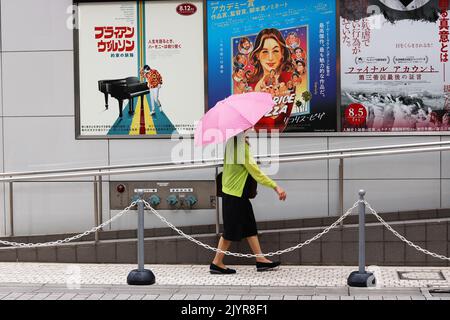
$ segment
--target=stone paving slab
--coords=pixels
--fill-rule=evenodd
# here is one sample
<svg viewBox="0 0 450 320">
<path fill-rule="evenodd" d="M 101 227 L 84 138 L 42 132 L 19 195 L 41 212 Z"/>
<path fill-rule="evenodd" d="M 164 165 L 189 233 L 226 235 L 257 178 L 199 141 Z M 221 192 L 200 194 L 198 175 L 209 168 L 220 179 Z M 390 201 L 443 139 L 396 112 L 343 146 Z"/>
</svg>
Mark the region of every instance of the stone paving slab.
<svg viewBox="0 0 450 320">
<path fill-rule="evenodd" d="M 156 300 L 158 296 L 159 295 L 156 295 L 148 294 L 144 296 L 142 300 Z"/>
<path fill-rule="evenodd" d="M 70 300 L 76 296 L 76 293 L 70 292 L 72 293 L 67 293 L 63 294 L 60 298 L 57 299 L 59 300 Z"/>
<path fill-rule="evenodd" d="M 65 289 L 67 292 L 50 293 L 52 292 L 42 292 L 30 293 L 16 292 L 4 293 L 0 295 L 0 300 L 197 300 L 201 301 L 222 300 L 256 300 L 260 301 L 269 300 L 304 300 L 302 301 L 345 300 L 450 300 L 450 297 L 435 297 L 428 294 L 419 295 L 421 291 L 417 290 L 415 295 L 409 295 L 409 289 L 402 293 L 402 289 L 394 288 L 397 290 L 373 289 L 366 289 L 365 295 L 362 291 L 357 294 L 337 295 L 333 293 L 327 294 L 324 292 L 321 294 L 297 295 L 299 294 L 282 294 L 266 290 L 266 295 L 256 294 L 252 294 L 251 289 L 247 288 L 251 294 L 239 295 L 241 294 L 227 294 L 217 291 L 213 294 L 199 294 L 185 293 L 182 288 L 176 290 L 170 289 L 170 293 L 158 294 L 153 293 L 151 286 L 147 287 L 147 294 L 136 294 L 133 287 L 125 286 L 118 291 L 116 287 L 106 291 L 103 286 L 99 286 L 97 293 L 87 293 L 74 289 Z M 91 287 L 91 292 L 95 289 Z M 395 291 L 395 295 L 391 294 Z"/>
<path fill-rule="evenodd" d="M 356 295 L 354 296 L 363 295 L 367 295 L 369 291 L 370 292 L 375 292 L 378 294 L 385 296 L 396 296 L 400 294 L 403 295 L 413 296 L 414 295 L 418 295 L 422 296 L 422 292 L 421 292 L 420 288 L 388 288 L 390 289 L 384 288 L 348 288 L 349 292 L 349 295 Z"/>
<path fill-rule="evenodd" d="M 26 293 L 22 295 L 15 300 L 31 300 L 37 295 L 35 294 Z M 0 301 L 2 297 L 0 295 Z M 55 300 L 58 298 L 53 299 Z"/>
<path fill-rule="evenodd" d="M 88 300 L 101 300 L 104 295 L 105 294 L 99 293 L 93 293 L 95 294 L 91 294 L 87 299 Z"/>
<path fill-rule="evenodd" d="M 34 295 L 32 299 L 30 300 L 43 300 L 49 296 L 51 294 L 49 293 L 39 293 L 35 295 Z"/>
<path fill-rule="evenodd" d="M 100 299 L 101 300 L 114 300 L 115 296 L 116 298 L 118 294 L 114 294 L 106 293 L 105 294 L 104 293 Z"/>
</svg>

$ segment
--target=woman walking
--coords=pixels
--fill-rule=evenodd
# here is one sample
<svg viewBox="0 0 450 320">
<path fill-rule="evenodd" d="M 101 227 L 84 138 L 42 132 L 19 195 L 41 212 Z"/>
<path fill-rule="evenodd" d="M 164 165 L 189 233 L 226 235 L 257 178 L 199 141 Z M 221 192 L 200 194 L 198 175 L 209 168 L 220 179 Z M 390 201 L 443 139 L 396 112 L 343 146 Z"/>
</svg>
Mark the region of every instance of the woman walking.
<svg viewBox="0 0 450 320">
<path fill-rule="evenodd" d="M 273 189 L 278 195 L 279 199 L 283 201 L 286 199 L 286 192 L 271 179 L 262 172 L 253 158 L 249 149 L 248 138 L 244 133 L 228 140 L 225 151 L 224 166 L 222 177 L 222 188 L 223 222 L 224 231 L 217 248 L 225 252 L 230 246 L 232 241 L 239 241 L 245 238 L 254 254 L 262 254 L 257 232 L 257 228 L 252 206 L 249 197 L 251 179 L 257 180 L 256 182 Z M 210 266 L 210 273 L 215 274 L 231 274 L 236 273 L 236 270 L 227 268 L 223 262 L 224 253 L 216 253 L 215 257 Z M 272 269 L 279 266 L 280 262 L 273 262 L 263 257 L 256 257 L 256 264 L 257 271 L 264 271 Z"/>
</svg>

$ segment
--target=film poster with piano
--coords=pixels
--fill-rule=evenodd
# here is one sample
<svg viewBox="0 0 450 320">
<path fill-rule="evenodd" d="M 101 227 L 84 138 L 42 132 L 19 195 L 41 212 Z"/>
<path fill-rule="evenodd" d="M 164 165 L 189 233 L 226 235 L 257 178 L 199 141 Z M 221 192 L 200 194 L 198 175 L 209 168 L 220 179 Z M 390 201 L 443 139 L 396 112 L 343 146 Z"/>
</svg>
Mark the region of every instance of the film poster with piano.
<svg viewBox="0 0 450 320">
<path fill-rule="evenodd" d="M 193 133 L 196 121 L 204 114 L 204 54 L 203 35 L 203 1 L 137 1 L 80 3 L 78 9 L 78 32 L 79 116 L 78 131 L 80 136 L 87 137 L 111 138 L 128 136 L 147 137 L 177 134 L 188 135 Z"/>
<path fill-rule="evenodd" d="M 325 132 L 336 131 L 337 122 L 336 71 L 336 0 L 275 0 L 271 1 L 259 0 L 243 0 L 221 1 L 207 0 L 208 57 L 208 108 L 212 108 L 216 103 L 229 95 L 255 91 L 268 92 L 273 95 L 274 107 L 254 126 L 257 131 L 262 130 L 282 132 Z"/>
<path fill-rule="evenodd" d="M 448 131 L 450 127 L 450 87 L 449 50 L 449 0 L 342 0 L 340 10 L 341 92 L 341 115 L 343 131 L 385 132 L 418 131 Z"/>
</svg>

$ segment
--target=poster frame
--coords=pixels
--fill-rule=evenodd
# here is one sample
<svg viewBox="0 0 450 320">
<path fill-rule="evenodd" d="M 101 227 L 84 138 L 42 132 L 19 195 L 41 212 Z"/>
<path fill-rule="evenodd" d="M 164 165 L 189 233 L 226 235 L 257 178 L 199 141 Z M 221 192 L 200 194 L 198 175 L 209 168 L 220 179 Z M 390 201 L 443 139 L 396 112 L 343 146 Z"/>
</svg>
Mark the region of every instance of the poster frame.
<svg viewBox="0 0 450 320">
<path fill-rule="evenodd" d="M 336 56 L 338 60 L 336 65 L 337 65 L 338 78 L 337 81 L 337 98 L 337 113 L 338 111 L 337 120 L 338 134 L 333 134 L 328 136 L 335 137 L 395 137 L 420 136 L 427 137 L 433 136 L 437 137 L 446 136 L 450 136 L 450 130 L 446 131 L 445 130 L 427 131 L 399 131 L 369 132 L 346 132 L 342 131 L 342 114 L 343 108 L 341 98 L 341 85 L 342 81 L 341 76 L 342 74 L 340 69 L 341 67 L 341 40 L 340 5 L 340 1 L 336 0 L 336 24 L 337 28 L 336 41 L 337 41 Z"/>
<path fill-rule="evenodd" d="M 133 139 L 177 139 L 182 138 L 193 139 L 194 135 L 192 134 L 166 134 L 144 135 L 81 135 L 80 82 L 79 49 L 79 31 L 77 27 L 73 27 L 73 50 L 74 85 L 75 129 L 75 140 L 100 140 Z M 207 89 L 207 43 L 206 8 L 206 0 L 201 0 L 203 9 L 202 11 L 203 35 L 203 56 L 204 86 L 204 113 L 208 110 L 207 105 L 208 98 Z M 79 4 L 87 3 L 120 2 L 134 2 L 137 0 L 73 0 L 73 10 L 77 10 Z M 180 2 L 180 0 L 143 0 L 146 2 Z M 78 26 L 78 15 L 75 13 L 75 26 Z"/>
</svg>

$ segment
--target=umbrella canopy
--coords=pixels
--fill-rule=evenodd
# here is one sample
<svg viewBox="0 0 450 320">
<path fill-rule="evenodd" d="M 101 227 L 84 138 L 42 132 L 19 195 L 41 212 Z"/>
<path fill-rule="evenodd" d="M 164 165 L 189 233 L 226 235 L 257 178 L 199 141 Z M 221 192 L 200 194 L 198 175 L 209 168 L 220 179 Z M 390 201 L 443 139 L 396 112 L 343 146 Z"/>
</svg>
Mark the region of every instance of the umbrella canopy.
<svg viewBox="0 0 450 320">
<path fill-rule="evenodd" d="M 271 94 L 260 92 L 248 92 L 250 93 L 236 94 L 220 101 L 202 117 L 196 128 L 194 136 L 195 145 L 205 145 L 213 143 L 220 143 L 226 141 L 231 137 L 240 133 L 254 126 L 267 112 L 271 111 L 274 105 Z"/>
</svg>

